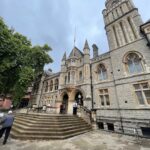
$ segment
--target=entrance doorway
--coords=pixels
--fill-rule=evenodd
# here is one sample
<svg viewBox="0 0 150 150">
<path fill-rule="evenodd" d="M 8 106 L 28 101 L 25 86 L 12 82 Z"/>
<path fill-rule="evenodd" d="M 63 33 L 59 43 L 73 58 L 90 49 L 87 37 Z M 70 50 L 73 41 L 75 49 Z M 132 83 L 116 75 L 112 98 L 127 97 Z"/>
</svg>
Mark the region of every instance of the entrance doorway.
<svg viewBox="0 0 150 150">
<path fill-rule="evenodd" d="M 67 114 L 68 110 L 68 94 L 65 94 L 63 97 L 63 102 L 62 103 L 63 107 L 63 111 L 61 111 L 65 114 Z"/>
<path fill-rule="evenodd" d="M 75 96 L 75 100 L 79 106 L 80 105 L 83 106 L 83 96 L 81 92 L 79 92 L 81 91 L 77 92 Z"/>
</svg>

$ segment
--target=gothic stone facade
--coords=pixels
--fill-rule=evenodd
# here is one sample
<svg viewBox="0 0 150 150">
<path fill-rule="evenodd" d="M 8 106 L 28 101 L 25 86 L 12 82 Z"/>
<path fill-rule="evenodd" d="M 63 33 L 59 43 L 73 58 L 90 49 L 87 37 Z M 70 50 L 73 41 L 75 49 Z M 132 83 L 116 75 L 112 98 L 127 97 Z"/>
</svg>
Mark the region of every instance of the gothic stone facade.
<svg viewBox="0 0 150 150">
<path fill-rule="evenodd" d="M 99 55 L 97 46 L 93 43 L 93 59 L 90 58 L 90 49 L 87 41 L 86 41 L 82 52 L 77 48 L 75 46 L 68 57 L 64 54 L 61 65 L 61 72 L 47 76 L 42 76 L 41 80 L 40 80 L 33 96 L 33 103 L 41 105 L 50 103 L 51 106 L 55 107 L 58 113 L 60 105 L 64 103 L 66 113 L 72 114 L 72 106 L 74 101 L 76 101 L 89 109 L 94 109 L 96 112 L 96 116 L 98 127 L 105 130 L 134 134 L 136 132 L 141 135 L 148 135 L 150 128 L 150 51 L 150 20 L 144 24 L 138 11 L 131 0 L 106 0 L 106 9 L 103 10 L 103 14 L 105 23 L 105 28 L 109 45 L 109 52 Z"/>
</svg>

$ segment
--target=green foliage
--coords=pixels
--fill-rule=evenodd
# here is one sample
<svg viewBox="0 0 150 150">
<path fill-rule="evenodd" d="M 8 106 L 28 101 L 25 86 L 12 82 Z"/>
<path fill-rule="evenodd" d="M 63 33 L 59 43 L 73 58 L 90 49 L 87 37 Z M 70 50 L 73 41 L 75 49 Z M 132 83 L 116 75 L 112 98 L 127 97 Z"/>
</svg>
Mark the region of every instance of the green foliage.
<svg viewBox="0 0 150 150">
<path fill-rule="evenodd" d="M 46 44 L 43 46 L 32 46 L 31 41 L 30 41 L 24 36 L 17 32 L 14 32 L 14 30 L 8 28 L 7 26 L 1 18 L 0 21 L 0 94 L 5 94 L 3 95 L 9 94 L 7 93 L 12 94 L 14 101 L 16 105 L 24 95 L 28 87 L 31 83 L 35 79 L 36 75 L 43 71 L 43 68 L 45 64 L 51 63 L 53 62 L 52 58 L 48 55 L 48 52 L 52 49 Z"/>
</svg>

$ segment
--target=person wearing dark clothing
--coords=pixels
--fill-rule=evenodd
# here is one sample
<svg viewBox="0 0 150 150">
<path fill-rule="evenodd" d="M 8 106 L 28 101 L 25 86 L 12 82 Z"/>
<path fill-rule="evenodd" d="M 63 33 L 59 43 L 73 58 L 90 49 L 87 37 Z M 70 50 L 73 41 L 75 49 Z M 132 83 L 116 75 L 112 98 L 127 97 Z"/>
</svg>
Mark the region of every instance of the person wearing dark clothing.
<svg viewBox="0 0 150 150">
<path fill-rule="evenodd" d="M 76 115 L 77 113 L 77 103 L 76 101 L 73 105 L 73 115 Z"/>
<path fill-rule="evenodd" d="M 62 103 L 60 106 L 60 114 L 63 114 L 64 107 Z"/>
<path fill-rule="evenodd" d="M 5 132 L 5 134 L 3 144 L 4 145 L 5 145 L 9 136 L 11 130 L 12 124 L 13 126 L 14 116 L 12 115 L 12 111 L 10 111 L 9 110 L 8 115 L 4 116 L 3 118 L 0 122 L 0 123 L 2 126 L 2 128 L 0 130 L 0 139 L 2 137 Z"/>
</svg>

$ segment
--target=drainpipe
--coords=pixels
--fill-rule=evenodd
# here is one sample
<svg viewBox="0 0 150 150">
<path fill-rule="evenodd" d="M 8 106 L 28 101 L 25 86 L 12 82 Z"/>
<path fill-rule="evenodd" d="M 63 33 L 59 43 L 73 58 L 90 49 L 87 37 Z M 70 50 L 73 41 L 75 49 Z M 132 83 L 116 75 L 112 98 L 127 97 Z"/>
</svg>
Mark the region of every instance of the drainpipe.
<svg viewBox="0 0 150 150">
<path fill-rule="evenodd" d="M 116 83 L 113 70 L 112 60 L 111 59 L 113 58 L 110 58 L 110 60 L 112 71 L 113 80 L 114 84 L 115 90 L 116 99 L 118 107 L 118 111 L 120 118 L 121 127 L 123 134 L 124 132 L 124 130 L 122 118 L 120 106 L 118 96 L 117 88 L 116 87 Z"/>
<path fill-rule="evenodd" d="M 94 109 L 94 105 L 93 96 L 93 83 L 92 79 L 93 81 L 92 76 L 92 64 L 90 62 L 90 74 L 91 86 L 91 94 L 92 106 L 92 111 Z"/>
</svg>

